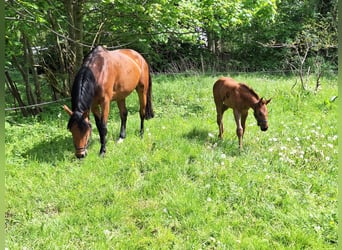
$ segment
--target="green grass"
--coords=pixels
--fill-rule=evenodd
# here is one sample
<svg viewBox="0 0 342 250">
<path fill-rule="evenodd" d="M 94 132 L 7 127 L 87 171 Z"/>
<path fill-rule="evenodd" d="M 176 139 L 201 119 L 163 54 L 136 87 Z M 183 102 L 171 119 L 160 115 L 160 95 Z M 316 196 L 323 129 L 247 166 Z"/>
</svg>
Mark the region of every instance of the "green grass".
<svg viewBox="0 0 342 250">
<path fill-rule="evenodd" d="M 227 111 L 224 117 L 225 133 L 222 141 L 217 138 L 218 131 L 211 87 L 218 76 L 155 76 L 153 86 L 155 118 L 145 122 L 145 137 L 141 140 L 139 136 L 138 100 L 136 94 L 131 95 L 127 101 L 129 111 L 126 140 L 120 144 L 115 143 L 119 133 L 119 118 L 116 104 L 112 104 L 108 135 L 107 154 L 103 159 L 98 156 L 100 147 L 98 132 L 94 130 L 87 157 L 81 161 L 75 159 L 71 136 L 66 128 L 68 116 L 60 107 L 50 107 L 38 118 L 21 119 L 8 112 L 5 125 L 6 161 L 6 246 L 10 249 L 277 249 L 335 249 L 337 245 L 337 104 L 328 100 L 337 94 L 337 79 L 322 79 L 322 89 L 317 93 L 292 88 L 295 78 L 266 75 L 242 74 L 233 77 L 252 86 L 261 97 L 273 98 L 269 106 L 269 130 L 265 132 L 260 131 L 252 114 L 248 118 L 243 151 L 239 152 L 232 110 Z"/>
</svg>

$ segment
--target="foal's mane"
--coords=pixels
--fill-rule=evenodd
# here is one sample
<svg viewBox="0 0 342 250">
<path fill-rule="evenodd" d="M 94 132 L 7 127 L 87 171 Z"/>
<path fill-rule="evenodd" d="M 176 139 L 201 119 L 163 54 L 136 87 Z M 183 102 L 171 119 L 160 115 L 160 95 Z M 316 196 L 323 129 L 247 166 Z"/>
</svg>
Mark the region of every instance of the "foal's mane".
<svg viewBox="0 0 342 250">
<path fill-rule="evenodd" d="M 257 98 L 258 101 L 260 99 L 258 95 L 252 88 L 247 85 L 243 83 L 239 83 L 240 87 L 246 90 L 256 98 Z"/>
</svg>

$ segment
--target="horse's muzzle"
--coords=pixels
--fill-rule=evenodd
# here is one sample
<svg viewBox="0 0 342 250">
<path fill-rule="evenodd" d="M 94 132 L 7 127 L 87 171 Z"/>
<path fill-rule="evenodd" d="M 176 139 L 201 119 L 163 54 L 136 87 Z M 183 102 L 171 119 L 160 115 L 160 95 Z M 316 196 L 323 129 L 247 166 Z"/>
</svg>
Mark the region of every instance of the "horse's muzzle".
<svg viewBox="0 0 342 250">
<path fill-rule="evenodd" d="M 268 127 L 260 127 L 262 131 L 267 131 Z"/>
<path fill-rule="evenodd" d="M 81 151 L 77 151 L 75 154 L 78 159 L 84 158 L 87 154 L 87 150 L 83 150 Z"/>
</svg>

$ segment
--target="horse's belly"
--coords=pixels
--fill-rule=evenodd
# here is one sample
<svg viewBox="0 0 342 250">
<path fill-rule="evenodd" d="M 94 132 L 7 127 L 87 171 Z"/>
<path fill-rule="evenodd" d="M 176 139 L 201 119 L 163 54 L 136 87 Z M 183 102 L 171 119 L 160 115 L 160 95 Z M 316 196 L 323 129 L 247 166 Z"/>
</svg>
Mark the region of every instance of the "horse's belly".
<svg viewBox="0 0 342 250">
<path fill-rule="evenodd" d="M 111 100 L 114 101 L 125 99 L 133 90 L 128 91 L 128 90 L 126 91 L 113 91 Z"/>
</svg>

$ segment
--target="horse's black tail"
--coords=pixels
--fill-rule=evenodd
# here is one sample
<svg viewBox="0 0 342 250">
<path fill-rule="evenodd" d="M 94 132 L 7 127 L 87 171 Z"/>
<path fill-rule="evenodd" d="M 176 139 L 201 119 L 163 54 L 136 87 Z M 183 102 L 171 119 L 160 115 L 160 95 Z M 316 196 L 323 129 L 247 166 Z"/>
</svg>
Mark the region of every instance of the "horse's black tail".
<svg viewBox="0 0 342 250">
<path fill-rule="evenodd" d="M 154 117 L 154 113 L 152 105 L 152 81 L 151 77 L 150 68 L 149 69 L 149 84 L 147 92 L 147 100 L 145 112 L 145 118 L 146 120 L 150 119 Z"/>
</svg>

